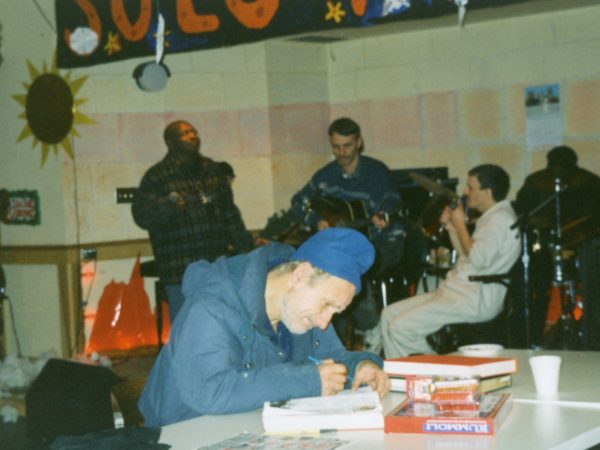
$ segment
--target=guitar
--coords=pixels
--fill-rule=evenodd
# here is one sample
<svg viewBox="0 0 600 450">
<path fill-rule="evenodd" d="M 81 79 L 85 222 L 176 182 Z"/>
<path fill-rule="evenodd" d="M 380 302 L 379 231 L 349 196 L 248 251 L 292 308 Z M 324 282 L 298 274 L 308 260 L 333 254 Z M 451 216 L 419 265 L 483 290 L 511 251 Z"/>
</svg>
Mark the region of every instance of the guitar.
<svg viewBox="0 0 600 450">
<path fill-rule="evenodd" d="M 355 229 L 361 232 L 370 238 L 370 234 L 369 230 L 372 222 L 363 204 L 360 200 L 343 200 L 330 197 L 314 196 L 306 207 L 306 211 L 313 211 L 323 219 L 327 221 L 330 226 L 345 227 Z M 266 226 L 259 233 L 259 237 L 263 239 L 284 242 L 293 239 L 294 234 L 303 234 L 298 232 L 303 220 L 296 215 L 291 209 L 279 211 L 268 218 Z M 393 210 L 385 215 L 388 220 L 392 220 L 397 217 L 402 219 L 402 214 Z M 302 241 L 307 236 L 300 236 L 298 240 Z"/>
<path fill-rule="evenodd" d="M 369 228 L 371 221 L 362 202 L 358 200 L 343 200 L 330 197 L 314 196 L 309 204 L 309 208 L 317 214 L 331 226 L 345 227 L 356 229 L 369 237 Z"/>
<path fill-rule="evenodd" d="M 259 237 L 263 239 L 283 242 L 297 230 L 302 221 L 291 209 L 286 210 L 282 210 L 274 214 L 268 218 L 266 226 L 259 233 Z"/>
<path fill-rule="evenodd" d="M 370 238 L 370 227 L 373 223 L 366 210 L 363 203 L 359 200 L 344 200 L 330 197 L 314 196 L 309 204 L 309 208 L 315 212 L 331 226 L 345 227 L 355 229 L 361 232 Z M 390 221 L 398 218 L 402 218 L 402 214 L 397 211 L 392 211 L 382 214 L 381 218 Z"/>
</svg>

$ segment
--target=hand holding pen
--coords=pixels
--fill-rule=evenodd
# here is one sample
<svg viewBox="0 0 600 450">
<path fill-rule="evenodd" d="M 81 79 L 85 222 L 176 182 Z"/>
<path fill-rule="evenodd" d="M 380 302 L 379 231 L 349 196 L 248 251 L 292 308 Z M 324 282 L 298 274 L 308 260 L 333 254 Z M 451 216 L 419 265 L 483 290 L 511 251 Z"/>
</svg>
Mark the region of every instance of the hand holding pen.
<svg viewBox="0 0 600 450">
<path fill-rule="evenodd" d="M 347 369 L 345 365 L 337 363 L 331 359 L 320 360 L 312 356 L 307 358 L 317 366 L 321 380 L 321 388 L 322 386 L 321 396 L 334 395 L 343 390 L 347 380 L 351 380 L 347 373 Z"/>
</svg>

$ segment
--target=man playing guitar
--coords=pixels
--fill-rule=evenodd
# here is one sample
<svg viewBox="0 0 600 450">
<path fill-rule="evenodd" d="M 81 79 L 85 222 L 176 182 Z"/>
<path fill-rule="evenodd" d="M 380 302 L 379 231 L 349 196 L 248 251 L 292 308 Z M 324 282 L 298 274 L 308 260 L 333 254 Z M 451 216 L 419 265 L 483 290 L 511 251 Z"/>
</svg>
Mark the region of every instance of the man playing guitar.
<svg viewBox="0 0 600 450">
<path fill-rule="evenodd" d="M 330 125 L 328 132 L 333 154 L 335 159 L 316 172 L 305 186 L 292 197 L 292 209 L 312 230 L 320 230 L 332 226 L 352 226 L 359 222 L 361 226 L 368 225 L 365 229 L 377 252 L 376 263 L 366 276 L 371 277 L 379 275 L 400 262 L 403 252 L 405 232 L 404 224 L 399 221 L 389 220 L 388 213 L 399 210 L 401 203 L 399 192 L 393 185 L 389 169 L 380 161 L 362 154 L 364 144 L 359 125 L 350 118 L 339 118 Z M 344 341 L 345 321 L 351 320 L 355 328 L 366 332 L 366 347 L 378 353 L 381 343 L 368 341 L 368 331 L 374 328 L 379 322 L 379 315 L 373 293 L 369 283 L 365 283 L 368 287 L 365 291 L 364 298 L 355 299 L 346 316 L 333 321 L 338 333 Z M 327 212 L 327 203 L 331 204 L 333 210 L 339 207 L 340 202 L 346 205 L 350 216 L 335 220 Z"/>
</svg>

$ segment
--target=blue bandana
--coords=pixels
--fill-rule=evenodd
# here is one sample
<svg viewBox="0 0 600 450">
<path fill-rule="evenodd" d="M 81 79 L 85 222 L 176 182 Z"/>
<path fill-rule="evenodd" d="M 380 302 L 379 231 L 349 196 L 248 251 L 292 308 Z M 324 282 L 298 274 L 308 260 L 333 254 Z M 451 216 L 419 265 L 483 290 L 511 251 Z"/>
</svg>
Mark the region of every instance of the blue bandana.
<svg viewBox="0 0 600 450">
<path fill-rule="evenodd" d="M 361 277 L 373 264 L 375 253 L 373 246 L 365 236 L 359 232 L 349 228 L 330 227 L 317 233 L 302 244 L 289 259 L 289 261 L 308 261 L 312 265 L 330 274 L 348 281 L 356 287 L 355 296 L 361 291 Z"/>
</svg>

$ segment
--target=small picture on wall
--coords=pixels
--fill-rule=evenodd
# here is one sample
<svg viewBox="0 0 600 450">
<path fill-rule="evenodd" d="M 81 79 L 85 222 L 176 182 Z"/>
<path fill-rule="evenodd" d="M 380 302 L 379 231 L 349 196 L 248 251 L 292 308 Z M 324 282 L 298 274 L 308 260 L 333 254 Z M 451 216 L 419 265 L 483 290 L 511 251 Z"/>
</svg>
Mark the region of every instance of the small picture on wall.
<svg viewBox="0 0 600 450">
<path fill-rule="evenodd" d="M 547 150 L 552 147 L 563 144 L 563 127 L 560 103 L 560 90 L 558 84 L 547 84 L 538 86 L 526 87 L 524 94 L 525 96 L 524 103 L 526 114 L 526 140 L 528 150 Z"/>
<path fill-rule="evenodd" d="M 36 190 L 20 190 L 16 191 L 0 190 L 0 221 L 9 225 L 40 225 L 40 204 L 39 195 Z"/>
</svg>

